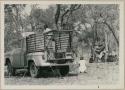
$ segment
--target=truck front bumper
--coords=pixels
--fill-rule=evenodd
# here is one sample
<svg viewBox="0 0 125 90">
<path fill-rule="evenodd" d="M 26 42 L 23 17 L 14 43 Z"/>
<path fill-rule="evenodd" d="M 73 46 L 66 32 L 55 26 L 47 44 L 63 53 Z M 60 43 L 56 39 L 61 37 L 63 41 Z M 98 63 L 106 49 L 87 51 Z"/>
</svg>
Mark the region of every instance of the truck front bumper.
<svg viewBox="0 0 125 90">
<path fill-rule="evenodd" d="M 66 63 L 62 64 L 50 63 L 42 63 L 41 67 L 42 67 L 46 66 L 44 67 L 49 66 L 47 67 L 54 66 L 68 66 L 77 65 L 78 66 L 80 64 L 76 63 Z"/>
</svg>

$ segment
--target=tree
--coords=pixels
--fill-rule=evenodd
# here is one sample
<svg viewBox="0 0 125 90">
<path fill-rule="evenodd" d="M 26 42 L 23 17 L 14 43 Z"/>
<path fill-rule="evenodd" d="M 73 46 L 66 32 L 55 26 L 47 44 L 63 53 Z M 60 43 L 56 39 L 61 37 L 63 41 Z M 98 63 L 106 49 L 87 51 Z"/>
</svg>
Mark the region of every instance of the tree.
<svg viewBox="0 0 125 90">
<path fill-rule="evenodd" d="M 77 38 L 77 39 L 74 45 L 75 48 L 80 47 L 83 53 L 84 48 L 88 47 L 91 49 L 90 47 L 94 47 L 95 44 L 100 42 L 103 41 L 104 41 L 107 48 L 107 51 L 111 51 L 114 49 L 116 49 L 115 45 L 112 50 L 112 46 L 116 43 L 118 48 L 119 44 L 119 34 L 118 36 L 119 28 L 119 10 L 118 5 L 107 4 L 101 5 L 97 4 L 99 5 L 93 4 L 95 5 L 85 4 L 84 5 L 78 4 L 64 4 L 50 5 L 49 8 L 46 9 L 38 8 L 36 4 L 30 5 L 28 6 L 31 6 L 31 10 L 30 15 L 26 15 L 24 16 L 22 15 L 22 11 L 24 10 L 26 5 L 20 4 L 9 4 L 11 5 L 6 4 L 5 7 L 5 46 L 8 47 L 11 41 L 16 40 L 14 39 L 19 39 L 21 36 L 22 29 L 24 32 L 27 31 L 41 32 L 45 29 L 43 29 L 44 24 L 48 24 L 48 25 L 50 28 L 59 30 L 64 29 L 66 30 L 67 29 L 63 27 L 69 26 L 67 27 L 72 26 L 72 30 L 74 30 L 73 36 Z M 112 41 L 110 39 L 111 37 Z"/>
<path fill-rule="evenodd" d="M 14 4 L 5 4 L 4 11 L 5 9 L 5 48 L 6 46 L 5 52 L 6 50 L 7 48 L 7 50 L 12 49 L 12 48 L 10 44 L 11 44 L 12 40 L 16 39 L 20 39 L 21 35 L 21 30 L 23 30 L 24 26 L 23 22 L 22 21 L 21 13 L 25 6 L 25 4 L 16 4 L 18 5 Z"/>
<path fill-rule="evenodd" d="M 112 50 L 117 48 L 120 45 L 118 45 L 119 41 L 118 38 L 119 22 L 119 12 L 118 5 L 83 5 L 85 6 L 81 6 L 81 8 L 73 13 L 73 16 L 75 20 L 73 21 L 80 21 L 82 24 L 89 23 L 91 27 L 91 32 L 90 30 L 91 33 L 89 37 L 89 33 L 87 36 L 87 33 L 84 35 L 87 37 L 85 38 L 82 34 L 83 39 L 81 38 L 82 40 L 79 41 L 86 42 L 84 41 L 88 40 L 86 41 L 90 43 L 87 45 L 92 45 L 93 49 L 95 44 L 100 42 L 100 40 L 105 41 L 106 47 L 108 48 L 108 52 L 110 47 Z M 112 46 L 116 45 L 113 43 L 117 43 L 117 46 L 115 47 L 113 47 L 109 46 L 109 40 L 109 39 L 110 39 L 112 38 L 112 43 L 111 41 Z M 84 33 L 86 32 L 85 31 L 87 32 L 90 32 L 89 31 L 86 27 L 86 30 L 85 30 L 84 29 Z M 108 37 L 113 35 L 114 36 L 114 40 L 113 37 L 110 37 L 110 38 Z M 80 39 L 80 35 L 78 36 Z M 91 35 L 93 37 L 90 37 Z M 80 33 L 82 33 L 81 31 Z M 107 38 L 105 37 L 107 36 Z M 108 39 L 107 41 L 106 39 L 107 39 Z"/>
<path fill-rule="evenodd" d="M 80 8 L 81 5 L 76 4 L 66 5 L 57 4 L 56 6 L 57 8 L 55 16 L 55 23 L 57 28 L 62 27 L 63 28 L 65 23 L 66 25 L 69 21 L 68 22 L 69 18 L 70 16 L 71 18 L 72 13 L 76 10 Z M 59 25 L 60 23 L 60 27 Z"/>
<path fill-rule="evenodd" d="M 54 20 L 54 8 L 55 7 L 51 6 L 47 9 L 44 10 L 42 9 L 37 8 L 37 6 L 33 6 L 35 5 L 31 6 L 32 7 L 31 12 L 29 17 L 29 21 L 31 22 L 29 22 L 32 28 L 32 31 L 36 31 L 43 30 L 43 26 L 46 24 L 51 28 L 53 28 L 54 24 L 53 26 Z"/>
</svg>

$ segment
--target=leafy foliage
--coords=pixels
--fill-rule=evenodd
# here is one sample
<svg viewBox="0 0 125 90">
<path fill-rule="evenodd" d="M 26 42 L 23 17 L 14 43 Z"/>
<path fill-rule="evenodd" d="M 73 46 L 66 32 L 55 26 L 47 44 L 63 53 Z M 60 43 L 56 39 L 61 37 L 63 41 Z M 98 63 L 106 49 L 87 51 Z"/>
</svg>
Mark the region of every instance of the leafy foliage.
<svg viewBox="0 0 125 90">
<path fill-rule="evenodd" d="M 48 28 L 57 29 L 61 30 L 60 29 L 64 28 L 64 24 L 67 26 L 71 25 L 74 32 L 73 43 L 75 51 L 79 51 L 75 49 L 81 48 L 82 52 L 83 52 L 84 48 L 88 47 L 90 50 L 90 47 L 95 45 L 96 43 L 101 42 L 105 42 L 108 51 L 111 52 L 114 50 L 116 51 L 118 50 L 119 42 L 119 5 L 115 4 L 109 4 L 99 5 L 93 4 L 95 5 L 87 4 L 83 5 L 73 4 L 63 4 L 51 5 L 47 8 L 46 9 L 38 8 L 36 4 L 29 5 L 21 4 L 6 4 L 4 9 L 5 11 L 5 51 L 11 50 L 13 47 L 17 47 L 11 43 L 21 38 L 22 38 L 21 33 L 24 32 L 30 31 L 39 32 L 43 32 L 43 26 L 46 24 L 50 27 Z M 27 6 L 30 6 L 31 10 L 30 14 L 28 15 L 23 13 L 23 12 Z"/>
</svg>

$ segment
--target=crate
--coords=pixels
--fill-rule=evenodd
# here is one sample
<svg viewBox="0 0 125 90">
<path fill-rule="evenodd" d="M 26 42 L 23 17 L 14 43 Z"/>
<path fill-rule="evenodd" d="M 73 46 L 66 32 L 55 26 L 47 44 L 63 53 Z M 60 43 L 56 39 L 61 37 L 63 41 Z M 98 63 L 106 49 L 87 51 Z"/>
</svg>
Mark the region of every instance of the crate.
<svg viewBox="0 0 125 90">
<path fill-rule="evenodd" d="M 27 47 L 27 52 L 30 53 L 30 52 L 43 51 L 44 49 L 44 38 L 43 34 L 31 34 L 33 35 L 29 35 L 26 39 Z"/>
</svg>

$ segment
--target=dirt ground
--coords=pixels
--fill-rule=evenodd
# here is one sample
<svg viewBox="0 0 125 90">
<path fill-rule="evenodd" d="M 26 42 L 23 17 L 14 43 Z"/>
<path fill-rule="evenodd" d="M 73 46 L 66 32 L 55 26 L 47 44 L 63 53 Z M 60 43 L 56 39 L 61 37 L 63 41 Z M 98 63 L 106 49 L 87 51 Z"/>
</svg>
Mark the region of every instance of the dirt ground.
<svg viewBox="0 0 125 90">
<path fill-rule="evenodd" d="M 85 73 L 79 73 L 77 76 L 76 72 L 71 72 L 66 76 L 61 78 L 61 77 L 54 76 L 50 76 L 38 78 L 32 78 L 29 76 L 24 76 L 21 74 L 15 75 L 17 76 L 9 77 L 5 76 L 5 84 L 8 85 L 66 85 L 64 84 L 69 85 L 80 85 L 101 84 L 105 85 L 112 84 L 117 84 L 118 82 L 119 69 L 119 65 L 115 64 L 117 63 L 111 62 L 109 63 L 88 63 L 87 68 L 87 72 Z"/>
</svg>

